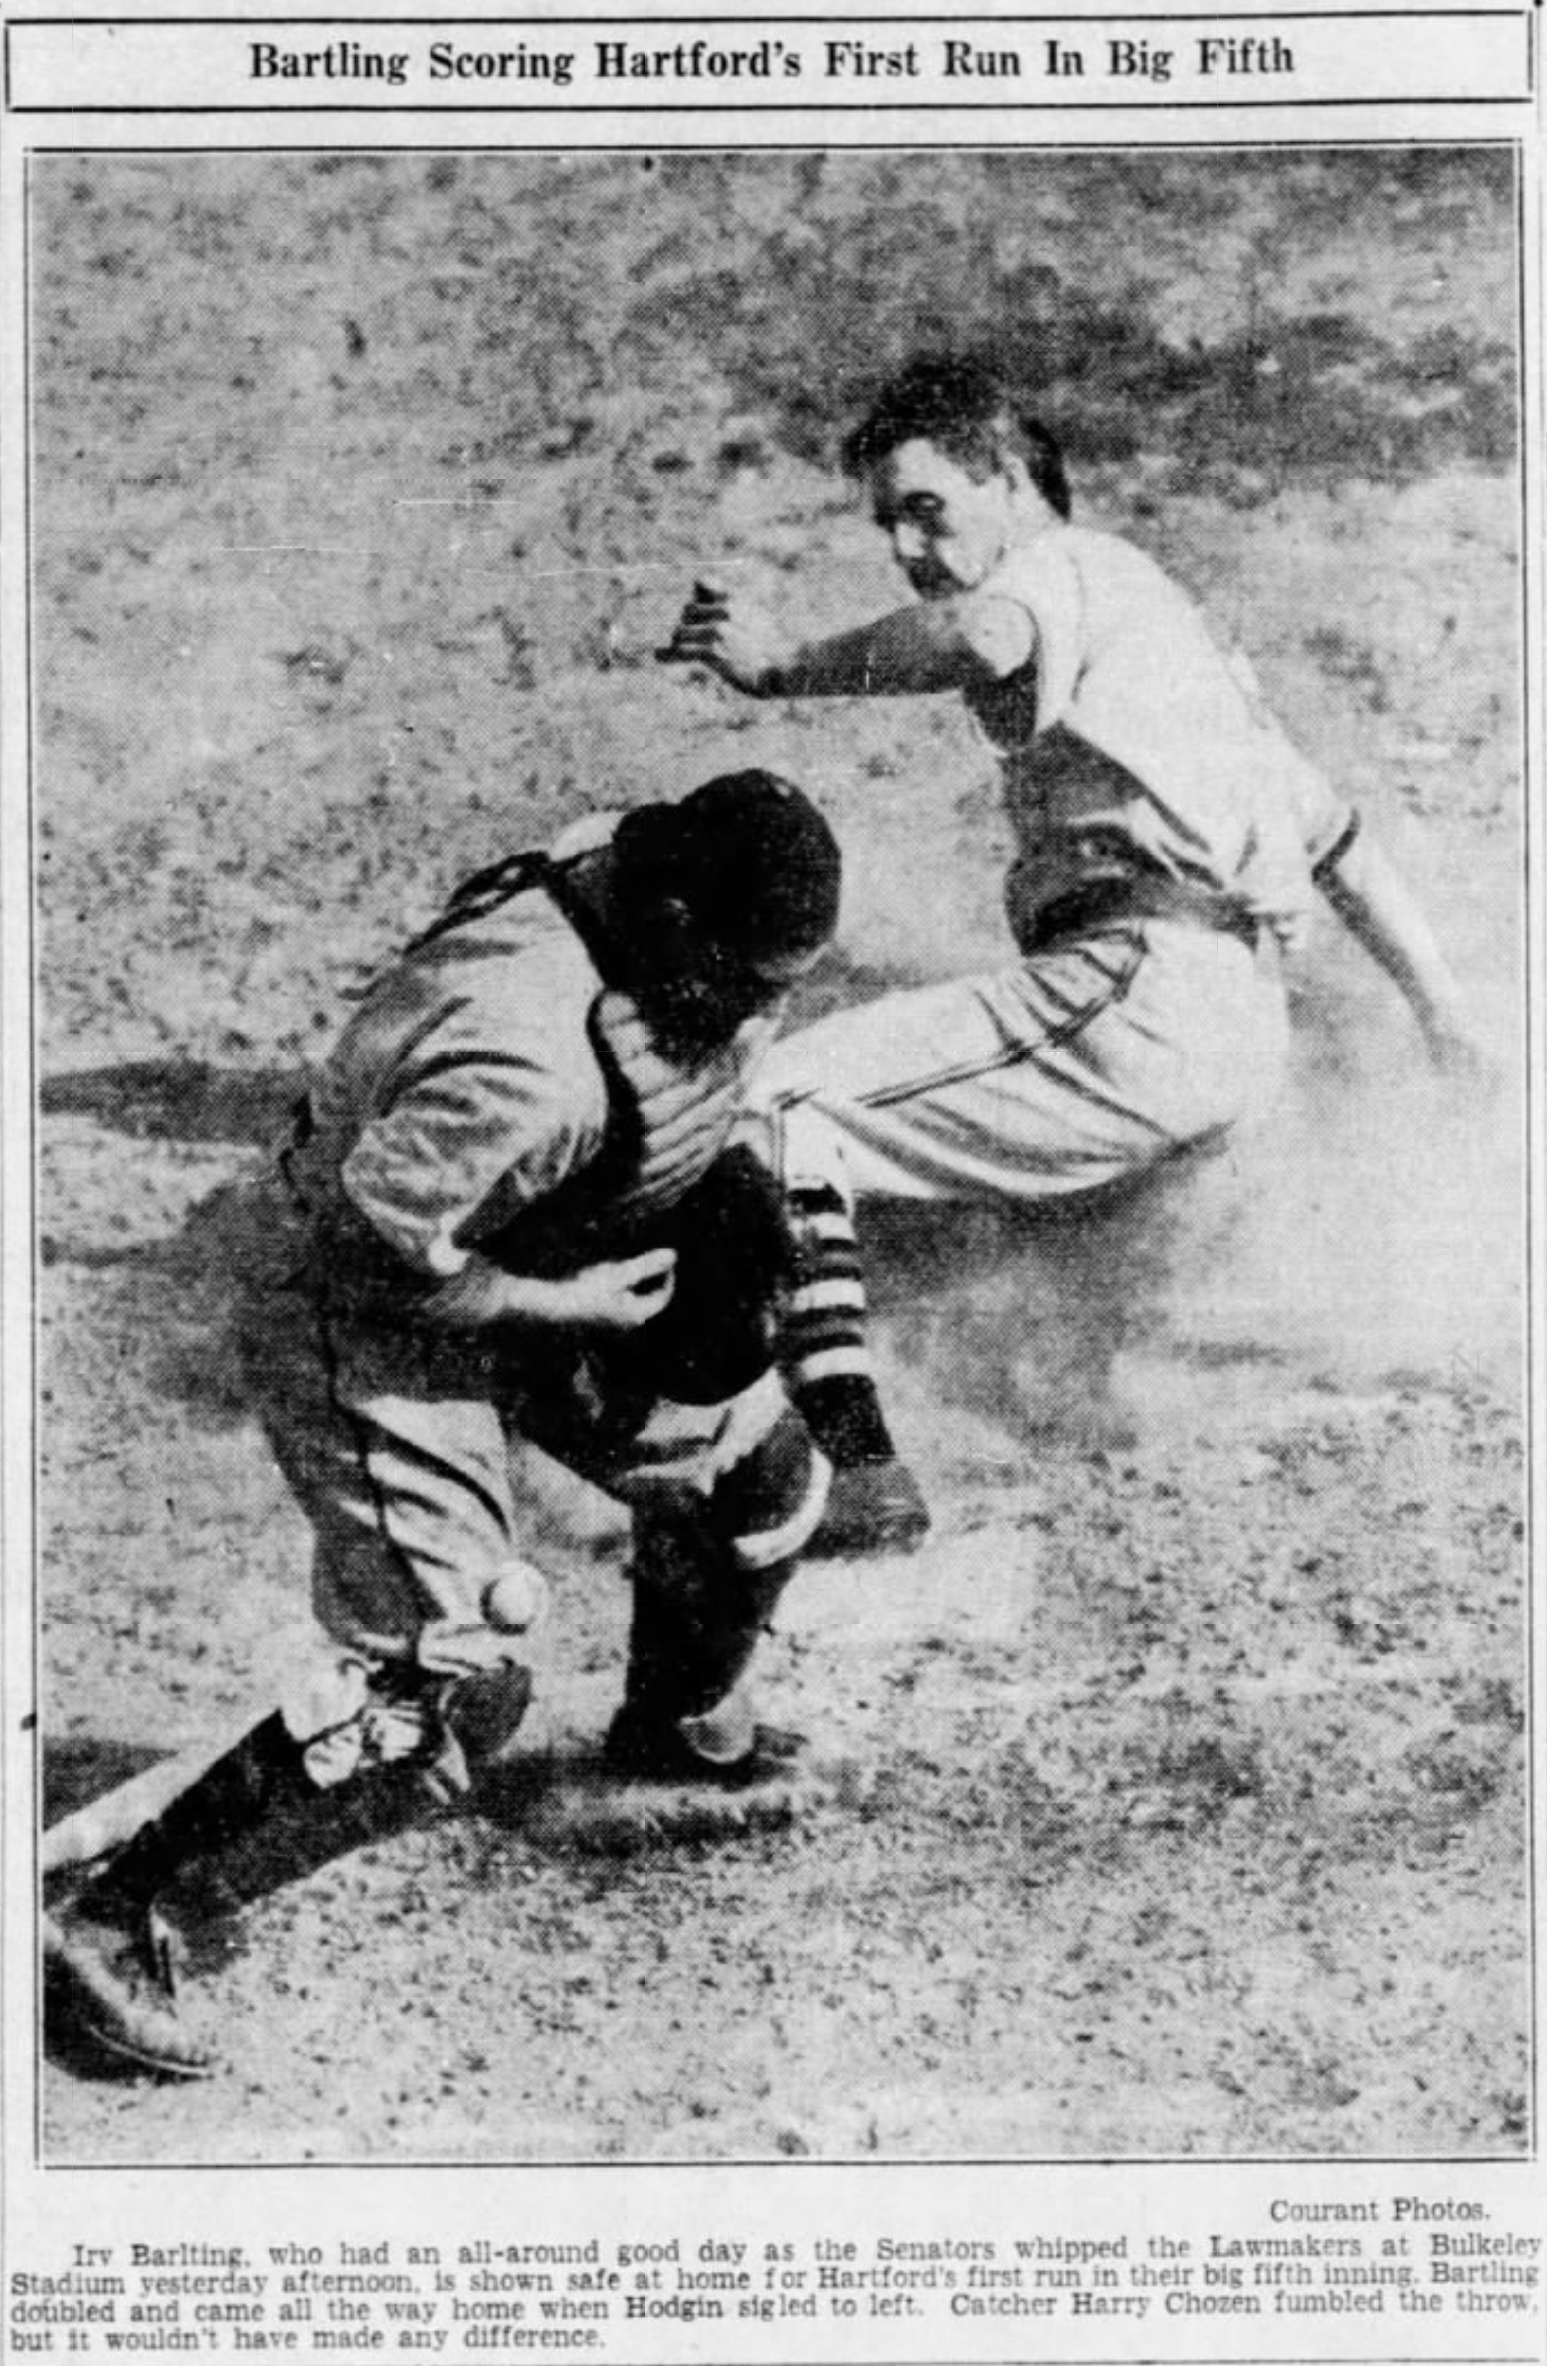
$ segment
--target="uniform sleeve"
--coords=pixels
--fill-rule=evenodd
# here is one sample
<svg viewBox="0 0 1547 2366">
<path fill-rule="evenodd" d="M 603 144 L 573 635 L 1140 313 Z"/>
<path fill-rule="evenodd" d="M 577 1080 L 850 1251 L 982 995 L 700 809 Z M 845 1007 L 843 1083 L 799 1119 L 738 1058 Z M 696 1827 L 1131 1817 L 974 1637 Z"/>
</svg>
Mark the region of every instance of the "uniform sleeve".
<svg viewBox="0 0 1547 2366">
<path fill-rule="evenodd" d="M 566 981 L 543 975 L 544 963 L 527 960 L 509 977 L 495 961 L 452 994 L 423 1026 L 412 1027 L 376 1114 L 363 1126 L 339 1173 L 343 1191 L 357 1211 L 408 1265 L 433 1280 L 447 1280 L 466 1268 L 471 1237 L 540 1200 L 596 1154 L 606 1128 L 607 1092 L 584 1033 L 585 996 L 555 991 Z M 403 996 L 423 995 L 423 979 L 405 975 L 400 982 Z"/>
<path fill-rule="evenodd" d="M 1336 791 L 1329 777 L 1289 740 L 1269 708 L 1258 677 L 1249 657 L 1237 647 L 1229 652 L 1229 669 L 1246 701 L 1253 723 L 1277 737 L 1283 754 L 1275 769 L 1309 873 L 1314 876 L 1351 842 L 1358 829 L 1358 813 L 1348 800 Z"/>
<path fill-rule="evenodd" d="M 983 596 L 1008 600 L 1027 614 L 1034 632 L 1034 652 L 1021 674 L 1035 678 L 1036 730 L 1042 731 L 1063 718 L 1083 661 L 1084 614 L 1079 574 L 1057 528 L 1037 536 L 1031 543 L 1011 550 L 981 587 Z"/>
</svg>

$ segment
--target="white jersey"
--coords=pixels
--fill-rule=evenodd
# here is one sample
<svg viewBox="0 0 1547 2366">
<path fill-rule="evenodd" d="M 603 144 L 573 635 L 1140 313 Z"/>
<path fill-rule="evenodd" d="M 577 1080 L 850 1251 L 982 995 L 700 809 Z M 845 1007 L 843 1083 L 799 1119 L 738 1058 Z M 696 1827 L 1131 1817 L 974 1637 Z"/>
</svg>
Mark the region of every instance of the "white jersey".
<svg viewBox="0 0 1547 2366">
<path fill-rule="evenodd" d="M 1037 905 L 1146 867 L 1232 897 L 1252 917 L 1288 932 L 1312 902 L 1311 867 L 1349 828 L 1350 810 L 1265 709 L 1246 659 L 1221 651 L 1192 600 L 1135 546 L 1110 535 L 1058 523 L 1011 551 L 981 588 L 1024 609 L 1036 630 L 1036 652 L 1024 668 L 967 700 L 1001 762 L 1023 884 Z"/>
</svg>

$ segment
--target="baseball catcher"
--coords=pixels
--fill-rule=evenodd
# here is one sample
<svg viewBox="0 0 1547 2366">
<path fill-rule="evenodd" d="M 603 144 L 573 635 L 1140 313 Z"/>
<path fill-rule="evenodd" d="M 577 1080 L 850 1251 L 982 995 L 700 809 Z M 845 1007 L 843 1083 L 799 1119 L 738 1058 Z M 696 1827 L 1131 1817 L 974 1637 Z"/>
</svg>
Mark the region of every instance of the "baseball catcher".
<svg viewBox="0 0 1547 2366">
<path fill-rule="evenodd" d="M 543 1581 L 519 1548 L 509 1460 L 512 1438 L 528 1438 L 633 1509 L 632 1625 L 623 1698 L 604 1745 L 619 1777 L 747 1787 L 787 1772 L 801 1741 L 757 1720 L 749 1679 L 758 1640 L 824 1507 L 829 1469 L 786 1396 L 770 1348 L 791 1248 L 777 1192 L 732 1135 L 791 983 L 814 962 L 836 925 L 840 861 L 830 830 L 800 791 L 760 771 L 715 778 L 686 798 L 580 824 L 548 854 L 516 857 L 476 876 L 364 995 L 272 1165 L 253 1186 L 267 1258 L 246 1291 L 240 1330 L 252 1391 L 283 1473 L 314 1527 L 313 1604 L 330 1648 L 265 1719 L 148 1820 L 44 1929 L 52 1990 L 74 2026 L 115 2057 L 164 2076 L 203 2076 L 211 2058 L 178 2009 L 171 1970 L 179 1912 L 235 1907 L 340 1852 L 462 1798 L 517 1731 L 531 1695 L 528 1634 L 542 1607 Z"/>
</svg>

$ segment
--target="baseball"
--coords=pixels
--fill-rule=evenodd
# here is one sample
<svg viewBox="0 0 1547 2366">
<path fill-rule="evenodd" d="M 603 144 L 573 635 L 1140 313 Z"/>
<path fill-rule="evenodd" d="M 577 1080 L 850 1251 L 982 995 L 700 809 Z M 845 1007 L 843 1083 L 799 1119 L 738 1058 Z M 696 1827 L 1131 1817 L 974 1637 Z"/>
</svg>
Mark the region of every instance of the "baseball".
<svg viewBox="0 0 1547 2366">
<path fill-rule="evenodd" d="M 522 1633 L 540 1623 L 547 1609 L 549 1594 L 547 1582 L 540 1570 L 529 1562 L 521 1561 L 509 1566 L 486 1587 L 483 1599 L 484 1617 L 489 1627 L 500 1633 Z"/>
</svg>

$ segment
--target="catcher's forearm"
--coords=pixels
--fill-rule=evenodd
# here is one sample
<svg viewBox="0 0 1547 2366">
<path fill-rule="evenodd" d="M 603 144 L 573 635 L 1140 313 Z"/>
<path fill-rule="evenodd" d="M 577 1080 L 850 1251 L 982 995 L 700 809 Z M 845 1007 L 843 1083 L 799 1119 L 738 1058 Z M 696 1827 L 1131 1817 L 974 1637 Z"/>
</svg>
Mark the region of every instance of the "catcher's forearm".
<svg viewBox="0 0 1547 2366">
<path fill-rule="evenodd" d="M 511 1273 L 474 1253 L 462 1270 L 420 1301 L 417 1309 L 420 1319 L 448 1331 L 470 1332 L 498 1324 L 516 1323 L 543 1324 L 562 1319 L 554 1283 L 536 1277 Z"/>
</svg>

